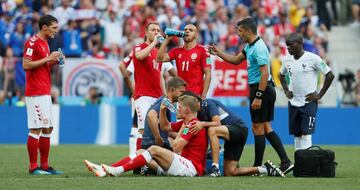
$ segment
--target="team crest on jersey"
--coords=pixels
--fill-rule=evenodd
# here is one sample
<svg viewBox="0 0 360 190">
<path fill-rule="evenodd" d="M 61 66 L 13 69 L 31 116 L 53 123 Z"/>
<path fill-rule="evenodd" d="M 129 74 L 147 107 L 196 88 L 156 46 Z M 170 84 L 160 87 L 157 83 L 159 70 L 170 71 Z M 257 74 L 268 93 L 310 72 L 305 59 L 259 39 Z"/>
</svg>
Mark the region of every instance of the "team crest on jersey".
<svg viewBox="0 0 360 190">
<path fill-rule="evenodd" d="M 179 54 L 178 57 L 180 60 L 182 56 L 182 54 Z"/>
<path fill-rule="evenodd" d="M 191 56 L 191 60 L 192 58 L 193 60 L 197 58 L 197 54 L 195 53 L 194 52 Z"/>
<path fill-rule="evenodd" d="M 48 119 L 44 118 L 46 119 L 43 119 L 43 124 L 47 125 L 49 123 Z"/>
<path fill-rule="evenodd" d="M 303 71 L 304 70 L 306 69 L 306 64 L 302 64 Z"/>
</svg>

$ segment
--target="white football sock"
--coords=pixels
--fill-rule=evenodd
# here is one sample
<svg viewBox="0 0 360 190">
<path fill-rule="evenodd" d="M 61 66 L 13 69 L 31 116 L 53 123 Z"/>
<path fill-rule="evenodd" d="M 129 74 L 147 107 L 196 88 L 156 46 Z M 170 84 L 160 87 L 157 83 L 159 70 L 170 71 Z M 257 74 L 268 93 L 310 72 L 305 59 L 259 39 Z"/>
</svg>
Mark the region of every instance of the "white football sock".
<svg viewBox="0 0 360 190">
<path fill-rule="evenodd" d="M 136 154 L 136 144 L 138 133 L 138 132 L 137 128 L 132 127 L 131 130 L 129 138 L 129 156 L 137 155 Z"/>
<path fill-rule="evenodd" d="M 302 149 L 302 144 L 301 137 L 295 137 L 294 139 L 295 151 L 301 149 Z"/>
<path fill-rule="evenodd" d="M 304 135 L 301 137 L 301 141 L 302 149 L 306 149 L 312 146 L 312 135 Z"/>
</svg>

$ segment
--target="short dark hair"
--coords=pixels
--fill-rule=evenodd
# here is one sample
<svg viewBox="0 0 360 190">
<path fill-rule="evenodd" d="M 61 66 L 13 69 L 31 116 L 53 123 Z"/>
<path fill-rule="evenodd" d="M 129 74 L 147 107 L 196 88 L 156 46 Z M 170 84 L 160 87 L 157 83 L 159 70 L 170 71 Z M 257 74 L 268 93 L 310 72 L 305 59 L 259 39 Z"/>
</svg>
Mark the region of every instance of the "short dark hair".
<svg viewBox="0 0 360 190">
<path fill-rule="evenodd" d="M 255 21 L 253 20 L 255 19 L 253 19 L 249 17 L 250 18 L 246 18 L 242 20 L 237 23 L 237 27 L 241 27 L 247 30 L 250 30 L 253 34 L 257 34 L 257 25 Z"/>
<path fill-rule="evenodd" d="M 290 34 L 289 34 L 286 39 L 286 43 L 291 43 L 295 42 L 301 44 L 303 44 L 303 38 L 301 34 L 295 32 Z"/>
<path fill-rule="evenodd" d="M 57 24 L 58 20 L 53 16 L 51 15 L 46 15 L 42 16 L 39 20 L 39 30 L 41 30 L 42 26 L 47 25 L 45 26 L 49 26 L 54 22 L 56 22 Z"/>
<path fill-rule="evenodd" d="M 187 95 L 188 96 L 192 96 L 195 97 L 200 103 L 202 100 L 202 98 L 198 95 L 194 93 L 191 91 L 188 90 L 184 92 L 184 94 L 183 92 L 181 96 Z"/>
<path fill-rule="evenodd" d="M 174 89 L 176 89 L 183 86 L 185 87 L 187 86 L 186 82 L 182 79 L 178 77 L 172 77 L 166 84 L 166 89 L 167 91 L 173 88 Z"/>
</svg>

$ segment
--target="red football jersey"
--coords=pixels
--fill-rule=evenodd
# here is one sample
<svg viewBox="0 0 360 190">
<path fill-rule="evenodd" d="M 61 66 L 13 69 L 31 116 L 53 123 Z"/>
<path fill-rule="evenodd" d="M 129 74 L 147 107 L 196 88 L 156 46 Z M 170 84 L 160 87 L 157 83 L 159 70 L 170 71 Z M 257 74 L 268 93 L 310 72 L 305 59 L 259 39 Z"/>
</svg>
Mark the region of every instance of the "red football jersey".
<svg viewBox="0 0 360 190">
<path fill-rule="evenodd" d="M 178 76 L 184 80 L 187 84 L 186 90 L 189 90 L 199 95 L 201 95 L 203 91 L 204 85 L 204 72 L 205 68 L 211 68 L 211 62 L 210 55 L 207 51 L 204 46 L 196 45 L 193 49 L 188 50 L 183 47 L 177 48 L 172 49 L 168 54 L 171 60 L 175 59 L 176 63 L 177 72 Z"/>
<path fill-rule="evenodd" d="M 203 175 L 205 170 L 207 143 L 207 136 L 206 131 L 204 128 L 199 131 L 196 135 L 191 134 L 188 127 L 184 127 L 186 128 L 182 131 L 181 137 L 187 141 L 188 141 L 188 143 L 184 148 L 181 153 L 181 156 L 191 161 L 195 167 L 198 175 L 201 176 Z M 176 122 L 178 123 L 173 123 L 171 126 L 174 131 L 178 131 L 181 127 L 181 122 Z M 195 118 L 189 122 L 185 123 L 186 126 L 190 126 L 194 124 L 199 119 Z"/>
<path fill-rule="evenodd" d="M 26 79 L 25 96 L 33 96 L 46 95 L 50 95 L 51 83 L 51 65 L 49 62 L 39 67 L 34 69 L 26 70 Z M 26 41 L 24 47 L 23 57 L 30 60 L 34 61 L 39 60 L 46 57 L 50 55 L 50 50 L 47 41 L 42 40 L 42 39 L 35 35 Z"/>
<path fill-rule="evenodd" d="M 126 68 L 128 67 L 133 59 L 133 51 L 131 51 L 129 55 L 123 59 L 123 64 L 125 64 Z"/>
<path fill-rule="evenodd" d="M 145 43 L 135 45 L 133 56 L 134 72 L 135 86 L 134 99 L 136 99 L 142 96 L 148 96 L 156 98 L 159 98 L 162 94 L 160 79 L 161 75 L 162 62 L 157 62 L 156 59 L 157 49 L 153 48 L 148 56 L 143 60 L 139 60 L 135 57 L 135 53 L 149 46 Z"/>
</svg>

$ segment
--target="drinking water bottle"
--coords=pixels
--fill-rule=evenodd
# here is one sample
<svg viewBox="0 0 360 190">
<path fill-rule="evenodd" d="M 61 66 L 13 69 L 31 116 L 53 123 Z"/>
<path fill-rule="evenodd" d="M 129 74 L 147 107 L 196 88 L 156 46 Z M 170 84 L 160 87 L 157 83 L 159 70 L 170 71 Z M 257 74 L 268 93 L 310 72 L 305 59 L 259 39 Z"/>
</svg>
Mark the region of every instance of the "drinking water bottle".
<svg viewBox="0 0 360 190">
<path fill-rule="evenodd" d="M 157 40 L 161 43 L 163 43 L 165 40 L 166 39 L 162 36 L 157 36 Z"/>
<path fill-rule="evenodd" d="M 64 67 L 64 64 L 63 53 L 61 49 L 62 48 L 58 48 L 58 50 L 60 53 L 61 54 L 59 58 L 59 67 L 62 68 Z"/>
<path fill-rule="evenodd" d="M 184 31 L 180 31 L 175 29 L 166 28 L 165 33 L 166 35 L 170 36 L 185 37 L 185 33 Z"/>
<path fill-rule="evenodd" d="M 177 108 L 173 105 L 169 99 L 165 97 L 165 99 L 164 97 L 162 101 L 163 103 L 171 112 L 176 113 L 177 113 Z"/>
</svg>

